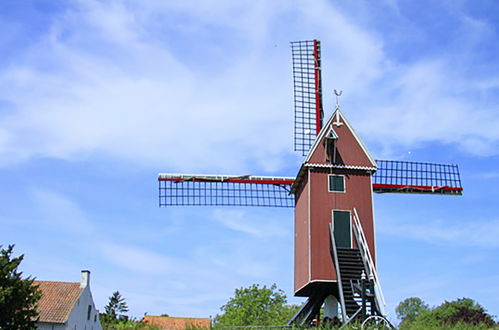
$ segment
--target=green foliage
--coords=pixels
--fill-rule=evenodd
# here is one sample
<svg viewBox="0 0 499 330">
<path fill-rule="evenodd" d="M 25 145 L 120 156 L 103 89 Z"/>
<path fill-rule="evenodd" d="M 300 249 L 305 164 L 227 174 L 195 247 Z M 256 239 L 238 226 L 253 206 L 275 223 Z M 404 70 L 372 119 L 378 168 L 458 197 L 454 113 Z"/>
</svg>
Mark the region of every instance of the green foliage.
<svg viewBox="0 0 499 330">
<path fill-rule="evenodd" d="M 122 315 L 128 311 L 128 307 L 125 301 L 125 300 L 118 291 L 115 291 L 109 299 L 109 303 L 105 306 L 105 313 L 114 317 L 112 318 L 116 318 Z"/>
<path fill-rule="evenodd" d="M 406 330 L 406 329 L 411 330 L 482 330 L 499 329 L 499 327 L 489 327 L 484 324 L 476 325 L 469 325 L 460 323 L 453 325 L 431 325 L 414 322 L 415 323 L 409 323 L 404 326 L 400 326 L 399 329 Z"/>
<path fill-rule="evenodd" d="M 492 317 L 487 313 L 483 307 L 473 300 L 468 298 L 463 298 L 450 302 L 446 301 L 436 308 L 421 313 L 411 321 L 407 322 L 403 322 L 400 326 L 401 329 L 443 329 L 447 328 L 451 329 L 489 329 L 494 326 L 495 323 Z"/>
<path fill-rule="evenodd" d="M 38 317 L 37 304 L 41 296 L 41 292 L 39 291 L 38 287 L 33 285 L 34 279 L 29 277 L 22 279 L 22 273 L 17 270 L 24 257 L 24 254 L 16 258 L 12 258 L 12 254 L 14 245 L 10 245 L 4 250 L 0 244 L 0 329 L 9 329 L 13 330 L 20 329 L 36 329 L 36 321 Z"/>
<path fill-rule="evenodd" d="M 444 321 L 445 324 L 454 325 L 460 323 L 466 324 L 477 325 L 483 324 L 489 327 L 493 326 L 494 322 L 491 316 L 487 314 L 484 310 L 475 309 L 471 309 L 464 307 L 458 307 L 457 312 L 446 318 Z"/>
<path fill-rule="evenodd" d="M 399 303 L 399 304 L 396 308 L 396 313 L 398 318 L 403 322 L 408 322 L 413 321 L 416 317 L 422 313 L 430 310 L 428 305 L 418 297 L 410 297 Z"/>
<path fill-rule="evenodd" d="M 221 307 L 222 314 L 215 317 L 214 322 L 215 327 L 243 326 L 250 325 L 256 326 L 283 325 L 289 320 L 299 307 L 294 305 L 286 305 L 287 300 L 283 291 L 274 284 L 269 288 L 265 286 L 261 287 L 257 284 L 253 284 L 248 288 L 235 289 L 235 296 L 231 298 L 226 304 Z"/>
<path fill-rule="evenodd" d="M 118 291 L 115 291 L 109 299 L 108 303 L 105 307 L 105 313 L 100 313 L 100 320 L 103 325 L 112 325 L 117 326 L 120 322 L 126 324 L 128 317 L 124 314 L 128 311 L 128 307 L 124 299 Z"/>
<path fill-rule="evenodd" d="M 110 323 L 103 324 L 103 330 L 161 330 L 161 328 L 133 320 L 120 320 L 122 321 L 117 321 Z"/>
</svg>

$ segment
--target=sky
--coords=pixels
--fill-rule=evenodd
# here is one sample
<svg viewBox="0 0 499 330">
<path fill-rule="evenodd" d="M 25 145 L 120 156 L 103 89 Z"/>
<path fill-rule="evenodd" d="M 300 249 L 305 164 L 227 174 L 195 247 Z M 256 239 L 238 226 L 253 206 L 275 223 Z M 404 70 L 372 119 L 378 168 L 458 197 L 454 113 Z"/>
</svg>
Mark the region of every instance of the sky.
<svg viewBox="0 0 499 330">
<path fill-rule="evenodd" d="M 213 317 L 239 286 L 275 284 L 285 292 L 290 303 L 303 303 L 303 298 L 293 298 L 293 209 L 263 208 L 158 207 L 157 173 L 246 174 L 280 176 L 295 176 L 303 158 L 293 151 L 293 100 L 290 41 L 321 39 L 325 116 L 330 116 L 335 105 L 333 89 L 343 90 L 341 109 L 375 158 L 459 164 L 464 188 L 464 196 L 374 195 L 378 270 L 391 319 L 398 302 L 416 295 L 432 306 L 463 297 L 475 299 L 494 315 L 499 315 L 499 178 L 499 3 L 495 1 L 369 1 L 283 0 L 267 1 L 43 0 L 33 1 L 1 0 L 0 15 L 0 245 L 15 244 L 15 255 L 24 254 L 23 273 L 43 280 L 79 282 L 81 269 L 91 270 L 91 287 L 96 307 L 102 310 L 116 289 L 125 297 L 133 317 L 166 313 L 172 316 Z"/>
</svg>

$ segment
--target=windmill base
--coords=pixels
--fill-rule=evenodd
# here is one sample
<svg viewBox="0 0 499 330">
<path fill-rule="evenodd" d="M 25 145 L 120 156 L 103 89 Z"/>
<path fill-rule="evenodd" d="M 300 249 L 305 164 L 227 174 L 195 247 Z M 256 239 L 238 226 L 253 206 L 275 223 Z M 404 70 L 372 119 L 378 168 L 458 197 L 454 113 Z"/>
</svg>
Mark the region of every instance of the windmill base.
<svg viewBox="0 0 499 330">
<path fill-rule="evenodd" d="M 310 297 L 316 295 L 319 293 L 324 293 L 331 294 L 338 297 L 338 287 L 337 282 L 328 282 L 318 281 L 316 282 L 310 282 L 299 290 L 295 292 L 294 296 L 299 297 Z"/>
<path fill-rule="evenodd" d="M 288 323 L 289 326 L 311 326 L 313 321 L 320 314 L 320 310 L 326 298 L 330 295 L 332 295 L 338 298 L 338 286 L 336 282 L 311 282 L 296 293 L 295 296 L 308 297 L 308 300 L 292 318 Z"/>
</svg>

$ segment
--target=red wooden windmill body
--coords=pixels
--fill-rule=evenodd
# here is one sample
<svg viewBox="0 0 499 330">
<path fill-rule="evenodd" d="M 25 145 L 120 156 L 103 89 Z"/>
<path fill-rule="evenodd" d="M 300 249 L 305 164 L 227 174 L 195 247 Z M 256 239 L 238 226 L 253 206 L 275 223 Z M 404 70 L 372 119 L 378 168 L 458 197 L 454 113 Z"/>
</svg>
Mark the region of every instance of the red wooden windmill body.
<svg viewBox="0 0 499 330">
<path fill-rule="evenodd" d="M 325 125 L 323 125 L 320 44 L 317 40 L 292 42 L 295 110 L 295 150 L 306 156 L 296 177 L 282 177 L 182 174 L 159 174 L 159 206 L 244 206 L 295 207 L 294 294 L 309 298 L 289 324 L 305 325 L 317 316 L 323 303 L 339 302 L 343 323 L 359 318 L 366 319 L 366 313 L 383 316 L 384 301 L 376 270 L 375 228 L 373 206 L 373 192 L 382 193 L 393 192 L 461 195 L 462 189 L 457 165 L 396 161 L 374 160 L 338 106 Z"/>
<path fill-rule="evenodd" d="M 352 211 L 356 209 L 366 236 L 371 256 L 375 256 L 373 209 L 371 176 L 376 170 L 376 164 L 357 135 L 338 108 L 321 131 L 307 158 L 302 165 L 297 178 L 290 191 L 295 194 L 296 201 L 295 212 L 295 278 L 294 287 L 296 296 L 308 296 L 319 286 L 338 281 L 329 250 L 330 240 L 329 225 L 331 221 L 335 227 L 336 240 L 341 239 L 341 246 L 351 248 L 356 247 L 350 224 L 339 223 L 346 217 L 350 220 Z"/>
</svg>

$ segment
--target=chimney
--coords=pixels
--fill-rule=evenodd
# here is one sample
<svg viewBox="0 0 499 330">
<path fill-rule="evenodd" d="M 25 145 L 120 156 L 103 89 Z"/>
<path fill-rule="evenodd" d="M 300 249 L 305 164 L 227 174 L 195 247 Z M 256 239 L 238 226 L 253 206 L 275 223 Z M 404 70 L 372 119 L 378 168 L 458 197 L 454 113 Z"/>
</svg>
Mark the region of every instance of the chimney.
<svg viewBox="0 0 499 330">
<path fill-rule="evenodd" d="M 81 273 L 81 277 L 80 288 L 86 288 L 88 285 L 89 287 L 90 277 L 90 271 L 88 270 L 82 270 Z"/>
</svg>

